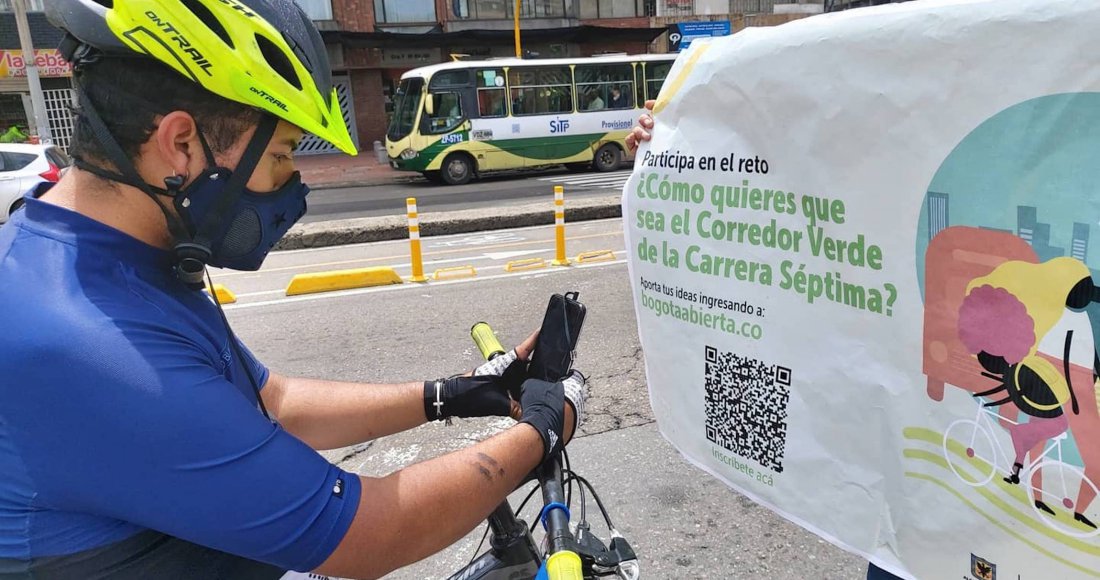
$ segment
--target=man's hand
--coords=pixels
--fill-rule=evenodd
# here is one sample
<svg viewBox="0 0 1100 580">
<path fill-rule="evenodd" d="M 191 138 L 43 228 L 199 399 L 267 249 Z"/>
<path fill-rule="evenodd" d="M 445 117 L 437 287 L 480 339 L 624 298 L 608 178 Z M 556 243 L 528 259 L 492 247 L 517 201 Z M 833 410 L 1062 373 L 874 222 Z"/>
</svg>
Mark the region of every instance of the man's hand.
<svg viewBox="0 0 1100 580">
<path fill-rule="evenodd" d="M 564 388 L 561 382 L 553 383 L 531 378 L 523 383 L 520 403 L 522 408 L 522 414 L 520 422 L 530 424 L 539 434 L 543 443 L 543 456 L 544 460 L 563 448 L 565 443 L 564 434 L 565 405 Z"/>
<path fill-rule="evenodd" d="M 522 415 L 520 421 L 531 425 L 539 432 L 544 444 L 544 459 L 563 448 L 573 436 L 583 416 L 584 402 L 587 397 L 587 390 L 583 375 L 574 369 L 566 379 L 555 384 L 535 379 L 529 379 L 523 383 L 521 397 Z"/>
<path fill-rule="evenodd" d="M 481 365 L 472 372 L 472 376 L 482 376 L 489 375 L 500 376 L 503 380 L 503 385 L 512 399 L 509 415 L 518 420 L 521 413 L 521 408 L 518 402 L 522 383 L 528 378 L 527 365 L 536 344 L 539 333 L 538 329 L 516 347 L 516 348 Z"/>
<path fill-rule="evenodd" d="M 626 145 L 631 152 L 635 151 L 640 144 L 651 139 L 651 133 L 648 131 L 652 130 L 654 123 L 651 113 L 655 105 L 655 100 L 649 100 L 645 102 L 645 108 L 649 111 L 639 116 L 638 125 L 633 128 L 631 132 L 626 138 Z"/>
<path fill-rule="evenodd" d="M 526 364 L 529 360 L 535 346 L 540 331 L 537 330 L 519 345 L 510 351 L 482 364 L 471 372 L 471 376 L 479 376 L 490 375 L 507 377 L 511 372 L 514 376 L 517 368 L 526 373 Z M 518 398 L 519 386 L 528 377 L 524 376 L 515 385 L 515 389 L 508 389 Z"/>
<path fill-rule="evenodd" d="M 514 349 L 483 364 L 465 375 L 424 382 L 424 407 L 427 420 L 440 420 L 456 417 L 463 418 L 493 416 L 511 416 L 518 419 L 520 412 L 520 405 L 513 400 L 519 398 L 521 385 L 527 378 L 527 363 L 533 351 L 538 335 L 537 330 Z"/>
</svg>

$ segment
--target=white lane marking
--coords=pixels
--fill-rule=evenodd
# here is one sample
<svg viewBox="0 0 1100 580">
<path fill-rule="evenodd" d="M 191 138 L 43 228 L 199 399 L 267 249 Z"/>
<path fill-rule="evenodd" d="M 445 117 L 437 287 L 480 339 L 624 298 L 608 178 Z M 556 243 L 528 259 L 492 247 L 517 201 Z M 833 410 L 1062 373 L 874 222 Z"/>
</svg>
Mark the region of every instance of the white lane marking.
<svg viewBox="0 0 1100 580">
<path fill-rule="evenodd" d="M 537 249 L 487 253 L 483 254 L 484 258 L 495 260 L 505 260 L 521 256 L 550 251 L 551 253 L 555 248 L 548 248 L 546 249 Z"/>
<path fill-rule="evenodd" d="M 480 256 L 474 255 L 463 257 L 428 261 L 423 263 L 426 268 L 430 266 L 457 263 L 467 263 L 488 260 L 500 260 L 499 254 L 484 254 Z M 280 289 L 276 290 L 258 291 L 243 293 L 237 293 L 236 296 L 240 298 L 284 293 L 286 289 Z M 521 252 L 514 252 L 511 254 L 520 254 L 543 253 L 552 256 L 555 250 L 553 247 Z M 394 264 L 389 267 L 396 269 L 410 269 L 412 265 L 410 261 L 404 263 Z M 481 269 L 502 269 L 504 266 L 488 266 Z"/>
<path fill-rule="evenodd" d="M 498 243 L 524 241 L 525 238 L 521 237 L 509 232 L 510 233 L 494 233 L 464 237 L 459 239 L 449 240 L 432 243 L 427 246 L 430 249 L 434 248 L 488 245 Z"/>
<path fill-rule="evenodd" d="M 422 285 L 415 283 L 407 283 L 398 285 L 384 286 L 344 291 L 306 295 L 259 302 L 227 305 L 222 308 L 228 310 L 248 309 L 310 301 L 339 298 L 374 293 L 407 290 L 416 291 L 422 289 Z M 591 268 L 599 268 L 627 264 L 625 259 L 619 260 L 576 265 L 565 268 L 559 268 L 545 271 L 541 276 L 550 275 Z M 502 274 L 490 276 L 482 276 L 463 279 L 441 281 L 428 283 L 428 287 L 481 282 L 506 278 L 515 278 L 516 274 Z M 622 254 L 626 252 L 616 252 Z"/>
</svg>

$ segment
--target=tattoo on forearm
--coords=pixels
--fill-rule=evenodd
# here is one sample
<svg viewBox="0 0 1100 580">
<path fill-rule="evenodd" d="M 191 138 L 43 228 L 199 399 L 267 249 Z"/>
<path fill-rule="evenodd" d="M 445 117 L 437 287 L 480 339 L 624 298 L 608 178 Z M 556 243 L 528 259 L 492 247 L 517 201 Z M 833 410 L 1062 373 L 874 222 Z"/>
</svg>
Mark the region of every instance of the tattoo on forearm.
<svg viewBox="0 0 1100 580">
<path fill-rule="evenodd" d="M 505 476 L 505 471 L 498 461 L 485 453 L 479 452 L 477 466 L 479 470 L 489 481 L 492 481 L 494 472 L 495 472 L 496 476 L 501 478 Z"/>
</svg>

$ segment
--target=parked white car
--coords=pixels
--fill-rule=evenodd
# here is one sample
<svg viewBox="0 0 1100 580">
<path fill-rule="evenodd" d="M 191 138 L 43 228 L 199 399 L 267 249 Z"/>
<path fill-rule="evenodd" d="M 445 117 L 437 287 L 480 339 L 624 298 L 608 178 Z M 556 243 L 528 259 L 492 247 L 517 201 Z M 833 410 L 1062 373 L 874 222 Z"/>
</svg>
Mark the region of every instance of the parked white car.
<svg viewBox="0 0 1100 580">
<path fill-rule="evenodd" d="M 70 159 L 61 148 L 51 145 L 20 144 L 0 144 L 0 222 L 6 222 L 12 213 L 23 205 L 23 195 L 37 184 L 45 181 L 57 182 L 72 163 Z"/>
</svg>

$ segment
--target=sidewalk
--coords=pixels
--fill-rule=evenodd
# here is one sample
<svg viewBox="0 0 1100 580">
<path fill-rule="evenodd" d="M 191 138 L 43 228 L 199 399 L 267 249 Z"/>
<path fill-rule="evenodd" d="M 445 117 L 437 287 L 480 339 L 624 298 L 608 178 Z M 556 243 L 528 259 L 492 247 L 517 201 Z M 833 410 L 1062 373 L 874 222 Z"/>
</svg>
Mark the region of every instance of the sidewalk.
<svg viewBox="0 0 1100 580">
<path fill-rule="evenodd" d="M 341 187 L 352 187 L 386 185 L 424 179 L 420 174 L 393 170 L 388 164 L 379 164 L 372 150 L 363 150 L 356 158 L 341 153 L 313 155 L 297 155 L 294 163 L 302 175 L 303 182 L 313 189 L 325 189 Z"/>
</svg>

